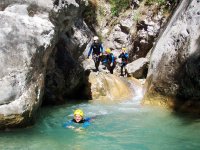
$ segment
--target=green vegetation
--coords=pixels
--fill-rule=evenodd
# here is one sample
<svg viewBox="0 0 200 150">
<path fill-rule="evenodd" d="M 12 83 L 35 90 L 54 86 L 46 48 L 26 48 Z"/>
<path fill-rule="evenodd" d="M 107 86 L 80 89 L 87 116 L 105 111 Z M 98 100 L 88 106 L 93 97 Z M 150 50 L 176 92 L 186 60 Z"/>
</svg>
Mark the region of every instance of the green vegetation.
<svg viewBox="0 0 200 150">
<path fill-rule="evenodd" d="M 165 4 L 167 0 L 146 0 L 145 4 L 148 5 L 152 5 L 156 3 L 158 3 L 160 5 L 164 5 Z"/>
<path fill-rule="evenodd" d="M 138 21 L 140 21 L 138 20 L 142 17 L 141 16 L 140 12 L 135 12 L 134 17 L 133 15 L 133 20 L 137 22 Z"/>
<path fill-rule="evenodd" d="M 125 10 L 130 7 L 131 0 L 109 0 L 109 1 L 111 5 L 111 11 L 113 16 L 118 16 L 120 12 L 124 11 Z"/>
</svg>

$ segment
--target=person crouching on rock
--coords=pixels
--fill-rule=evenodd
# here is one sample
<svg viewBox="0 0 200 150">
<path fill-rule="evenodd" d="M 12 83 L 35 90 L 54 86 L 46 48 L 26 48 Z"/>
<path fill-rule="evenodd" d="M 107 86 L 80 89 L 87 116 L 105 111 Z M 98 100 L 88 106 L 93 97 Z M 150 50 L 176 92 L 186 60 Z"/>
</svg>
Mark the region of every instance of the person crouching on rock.
<svg viewBox="0 0 200 150">
<path fill-rule="evenodd" d="M 106 68 L 111 72 L 109 73 L 113 74 L 113 71 L 116 65 L 116 61 L 114 56 L 112 52 L 111 54 L 111 49 L 109 48 L 108 47 L 105 51 L 105 55 L 106 53 L 104 60 L 103 59 L 102 64 L 106 66 Z"/>
</svg>

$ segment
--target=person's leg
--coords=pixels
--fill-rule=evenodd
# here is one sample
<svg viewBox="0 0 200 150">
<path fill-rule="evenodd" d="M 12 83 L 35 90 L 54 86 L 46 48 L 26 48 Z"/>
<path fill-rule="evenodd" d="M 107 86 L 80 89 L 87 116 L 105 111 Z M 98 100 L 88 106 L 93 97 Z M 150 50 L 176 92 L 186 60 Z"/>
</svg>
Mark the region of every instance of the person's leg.
<svg viewBox="0 0 200 150">
<path fill-rule="evenodd" d="M 124 67 L 125 73 L 126 78 L 128 76 L 128 72 L 126 68 L 126 63 Z"/>
<path fill-rule="evenodd" d="M 121 66 L 121 72 L 120 76 L 123 76 L 123 63 Z"/>
<path fill-rule="evenodd" d="M 113 64 L 110 68 L 110 73 L 113 74 L 114 69 L 116 65 L 114 62 Z"/>
<path fill-rule="evenodd" d="M 97 71 L 99 71 L 100 60 L 101 60 L 98 55 L 96 61 L 95 66 Z"/>
<path fill-rule="evenodd" d="M 95 53 L 92 57 L 93 60 L 95 64 L 95 68 L 97 72 L 98 70 L 99 62 L 98 61 L 98 57 Z"/>
</svg>

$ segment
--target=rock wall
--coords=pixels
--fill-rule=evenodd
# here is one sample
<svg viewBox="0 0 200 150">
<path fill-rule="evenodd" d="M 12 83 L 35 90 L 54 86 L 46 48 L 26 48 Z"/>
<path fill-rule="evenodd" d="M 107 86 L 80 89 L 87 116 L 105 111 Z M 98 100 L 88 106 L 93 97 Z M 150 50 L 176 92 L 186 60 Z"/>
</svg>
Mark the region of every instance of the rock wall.
<svg viewBox="0 0 200 150">
<path fill-rule="evenodd" d="M 150 99 L 154 100 L 159 99 L 160 95 L 166 97 L 160 99 L 166 101 L 172 98 L 178 99 L 179 101 L 173 104 L 176 109 L 182 108 L 188 110 L 190 110 L 186 108 L 194 107 L 195 109 L 189 111 L 197 111 L 199 112 L 200 84 L 199 68 L 200 64 L 200 6 L 200 2 L 197 0 L 190 0 L 192 1 L 183 0 L 177 9 L 175 13 L 168 24 L 168 25 L 160 37 L 152 53 L 150 60 L 150 64 L 147 81 L 147 93 L 145 99 L 148 104 Z M 178 103 L 181 102 L 182 104 Z"/>
<path fill-rule="evenodd" d="M 4 1 L 4 0 L 0 2 L 0 18 L 1 22 L 0 27 L 0 67 L 3 69 L 0 73 L 0 128 L 22 126 L 29 124 L 34 120 L 35 114 L 41 104 L 44 91 L 44 83 L 46 75 L 46 70 L 49 58 L 60 36 L 60 33 L 69 31 L 76 17 L 84 6 L 85 1 L 79 0 L 66 0 L 61 2 L 61 0 L 56 3 L 51 0 L 41 1 L 43 0 L 14 0 Z"/>
<path fill-rule="evenodd" d="M 59 35 L 59 39 L 49 59 L 47 69 L 44 100 L 43 105 L 50 104 L 61 104 L 65 102 L 65 97 L 75 97 L 78 95 L 74 92 L 75 88 L 76 90 L 85 83 L 85 73 L 83 68 L 81 62 L 84 58 L 80 57 L 85 49 L 90 40 L 92 36 L 92 33 L 87 26 L 81 17 L 81 13 L 84 7 L 82 6 L 78 11 L 72 7 L 69 7 L 68 10 L 70 12 L 68 18 L 72 18 L 70 25 L 67 29 L 61 31 Z M 76 11 L 76 13 L 72 15 L 72 11 Z M 77 18 L 72 17 L 77 15 Z"/>
</svg>

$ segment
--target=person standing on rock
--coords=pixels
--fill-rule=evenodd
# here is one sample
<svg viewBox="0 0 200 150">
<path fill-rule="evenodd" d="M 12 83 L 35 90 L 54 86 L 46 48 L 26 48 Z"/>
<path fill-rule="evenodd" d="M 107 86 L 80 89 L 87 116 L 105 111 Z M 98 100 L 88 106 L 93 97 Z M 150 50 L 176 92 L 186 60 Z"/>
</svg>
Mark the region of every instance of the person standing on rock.
<svg viewBox="0 0 200 150">
<path fill-rule="evenodd" d="M 105 51 L 105 55 L 106 53 L 105 58 L 102 62 L 110 72 L 112 75 L 113 73 L 113 71 L 116 65 L 115 57 L 114 56 L 112 52 L 111 54 L 111 49 L 109 48 L 108 47 Z"/>
<path fill-rule="evenodd" d="M 96 71 L 99 71 L 98 67 L 99 67 L 100 62 L 102 58 L 102 55 L 104 51 L 104 49 L 102 45 L 99 41 L 99 38 L 96 36 L 94 36 L 92 46 L 91 44 L 90 49 L 88 53 L 88 57 L 86 58 L 90 58 L 89 57 L 92 52 L 92 58 L 95 64 Z"/>
<path fill-rule="evenodd" d="M 121 53 L 119 56 L 120 59 L 121 57 L 121 65 L 120 63 L 121 68 L 121 72 L 120 76 L 123 76 L 128 74 L 126 68 L 126 66 L 128 62 L 128 53 L 126 53 L 126 48 L 122 48 Z M 125 74 L 122 73 L 125 72 Z"/>
</svg>

